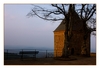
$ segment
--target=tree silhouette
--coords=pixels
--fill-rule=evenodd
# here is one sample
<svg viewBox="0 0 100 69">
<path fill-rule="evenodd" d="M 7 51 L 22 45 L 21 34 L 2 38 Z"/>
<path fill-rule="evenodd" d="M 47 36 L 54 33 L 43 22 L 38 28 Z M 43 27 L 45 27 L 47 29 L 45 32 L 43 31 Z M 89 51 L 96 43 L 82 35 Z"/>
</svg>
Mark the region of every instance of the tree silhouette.
<svg viewBox="0 0 100 69">
<path fill-rule="evenodd" d="M 96 31 L 96 16 L 95 18 L 96 12 L 96 4 L 81 4 L 80 6 L 82 7 L 78 10 L 77 8 L 77 12 L 80 18 L 83 23 L 84 31 L 84 37 L 83 35 L 84 42 L 82 47 L 81 54 L 83 54 L 87 56 L 86 49 L 87 48 L 86 45 L 86 41 L 89 33 L 93 32 L 91 31 Z M 93 25 L 89 27 L 88 24 L 86 23 L 92 23 L 90 24 L 89 25 Z"/>
<path fill-rule="evenodd" d="M 45 8 L 41 6 L 35 5 L 33 5 L 33 9 L 26 15 L 29 16 L 33 16 L 35 15 L 42 19 L 52 21 L 65 20 L 65 36 L 64 45 L 63 52 L 62 56 L 65 57 L 69 57 L 68 53 L 68 49 L 70 44 L 70 40 L 72 36 L 72 24 L 74 20 L 75 22 L 75 17 L 72 16 L 74 15 L 72 14 L 77 13 L 79 17 L 84 24 L 84 34 L 83 38 L 84 36 L 84 41 L 85 45 L 83 46 L 86 46 L 87 32 L 88 34 L 91 30 L 92 31 L 96 30 L 96 28 L 88 26 L 87 22 L 88 20 L 91 24 L 91 20 L 93 24 L 94 26 L 95 22 L 93 22 L 95 20 L 95 16 L 94 18 L 91 18 L 95 15 L 93 14 L 96 14 L 96 5 L 94 4 L 52 4 L 49 6 L 53 7 L 51 9 L 49 8 Z"/>
</svg>

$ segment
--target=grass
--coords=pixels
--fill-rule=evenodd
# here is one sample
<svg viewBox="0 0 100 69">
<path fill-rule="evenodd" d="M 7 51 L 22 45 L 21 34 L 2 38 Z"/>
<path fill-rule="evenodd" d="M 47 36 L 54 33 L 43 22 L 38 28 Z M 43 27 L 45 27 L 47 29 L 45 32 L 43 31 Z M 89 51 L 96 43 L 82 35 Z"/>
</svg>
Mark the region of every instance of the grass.
<svg viewBox="0 0 100 69">
<path fill-rule="evenodd" d="M 86 57 L 74 56 L 77 60 L 66 61 L 56 60 L 53 58 L 38 58 L 34 59 L 36 58 L 32 59 L 33 58 L 28 59 L 24 59 L 23 61 L 19 59 L 8 60 L 4 60 L 4 65 L 96 65 L 96 54 L 95 53 L 91 53 L 91 57 Z"/>
</svg>

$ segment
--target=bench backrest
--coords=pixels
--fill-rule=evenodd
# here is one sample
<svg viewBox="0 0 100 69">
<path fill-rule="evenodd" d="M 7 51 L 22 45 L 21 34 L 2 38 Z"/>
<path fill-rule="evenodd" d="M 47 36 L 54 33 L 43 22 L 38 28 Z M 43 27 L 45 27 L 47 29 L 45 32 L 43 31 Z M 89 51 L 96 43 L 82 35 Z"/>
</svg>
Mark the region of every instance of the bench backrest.
<svg viewBox="0 0 100 69">
<path fill-rule="evenodd" d="M 38 51 L 20 51 L 19 54 L 38 54 L 40 52 Z"/>
</svg>

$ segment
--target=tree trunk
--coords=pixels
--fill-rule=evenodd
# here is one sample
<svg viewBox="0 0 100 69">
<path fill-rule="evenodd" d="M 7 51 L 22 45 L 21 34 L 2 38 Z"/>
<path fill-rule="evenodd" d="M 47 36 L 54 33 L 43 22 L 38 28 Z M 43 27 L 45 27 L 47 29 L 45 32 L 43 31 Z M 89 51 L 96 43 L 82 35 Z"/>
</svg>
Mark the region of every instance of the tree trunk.
<svg viewBox="0 0 100 69">
<path fill-rule="evenodd" d="M 65 23 L 65 30 L 64 37 L 65 37 L 64 41 L 64 45 L 62 57 L 67 57 L 68 59 L 69 55 L 68 54 L 69 50 L 68 52 L 69 48 L 69 43 L 68 30 L 68 23 Z"/>
<path fill-rule="evenodd" d="M 88 29 L 87 30 L 86 21 L 83 21 L 84 33 L 83 39 L 84 41 L 81 47 L 81 55 L 84 56 L 88 56 L 87 53 L 87 42 L 86 41 L 88 37 L 89 32 L 90 33 Z"/>
<path fill-rule="evenodd" d="M 65 23 L 66 21 L 65 26 L 65 30 L 64 37 L 65 35 L 64 45 L 62 57 L 67 57 L 68 59 L 69 55 L 69 50 L 70 42 L 72 35 L 72 20 L 73 22 L 72 18 L 72 14 L 74 9 L 74 5 L 72 4 L 70 4 L 69 9 L 69 13 L 68 14 L 65 18 Z"/>
</svg>

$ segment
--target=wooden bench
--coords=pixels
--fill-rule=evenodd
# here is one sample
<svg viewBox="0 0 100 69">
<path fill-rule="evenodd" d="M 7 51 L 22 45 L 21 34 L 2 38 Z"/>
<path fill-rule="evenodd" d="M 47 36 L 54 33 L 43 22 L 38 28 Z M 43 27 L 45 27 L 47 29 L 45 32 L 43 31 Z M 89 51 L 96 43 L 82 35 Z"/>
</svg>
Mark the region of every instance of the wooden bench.
<svg viewBox="0 0 100 69">
<path fill-rule="evenodd" d="M 40 53 L 38 52 L 40 51 L 20 51 L 19 54 L 21 54 L 21 59 L 23 59 L 23 55 L 26 54 L 33 54 L 33 58 L 36 58 L 36 54 Z"/>
</svg>

